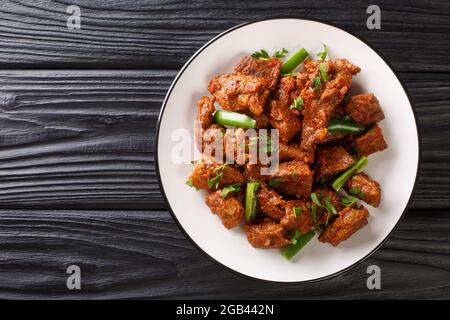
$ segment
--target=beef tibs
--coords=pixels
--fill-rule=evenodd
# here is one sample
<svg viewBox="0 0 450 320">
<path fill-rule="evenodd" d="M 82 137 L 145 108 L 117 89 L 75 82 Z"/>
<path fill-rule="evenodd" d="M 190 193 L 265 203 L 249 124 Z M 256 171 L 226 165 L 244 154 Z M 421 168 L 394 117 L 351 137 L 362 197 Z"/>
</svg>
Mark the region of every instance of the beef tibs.
<svg viewBox="0 0 450 320">
<path fill-rule="evenodd" d="M 335 220 L 323 231 L 319 237 L 319 241 L 324 242 L 328 242 L 334 246 L 337 246 L 341 242 L 349 238 L 350 236 L 363 227 L 368 223 L 368 218 L 369 214 L 367 209 L 363 207 L 355 208 L 347 207 L 339 212 L 339 217 Z"/>
<path fill-rule="evenodd" d="M 343 100 L 351 86 L 353 76 L 357 74 L 361 69 L 351 64 L 346 60 L 336 60 L 334 61 L 319 62 L 313 61 L 305 61 L 305 67 L 307 71 L 312 77 L 307 87 L 302 90 L 301 95 L 304 102 L 303 115 L 304 119 L 302 124 L 301 145 L 302 150 L 306 153 L 308 162 L 314 162 L 314 155 L 317 144 L 321 143 L 327 136 L 327 128 L 330 117 Z M 328 79 L 323 79 L 323 73 L 320 69 L 320 65 L 323 65 L 322 69 L 327 72 Z"/>
<path fill-rule="evenodd" d="M 208 194 L 205 199 L 206 204 L 210 207 L 211 212 L 219 216 L 224 226 L 229 229 L 233 228 L 237 226 L 242 222 L 244 215 L 244 208 L 242 204 L 238 199 L 233 196 L 229 194 L 224 198 L 221 195 L 221 190 L 217 190 Z"/>
<path fill-rule="evenodd" d="M 245 225 L 245 231 L 247 235 L 247 238 L 251 245 L 256 248 L 281 248 L 291 243 L 286 231 L 280 224 L 274 222 L 269 219 L 265 219 L 261 224 L 254 224 L 256 225 L 249 224 Z"/>
<path fill-rule="evenodd" d="M 298 160 L 293 161 L 285 162 L 280 163 L 277 169 L 271 172 L 271 179 L 277 179 L 281 182 L 273 187 L 279 192 L 294 196 L 303 197 L 309 197 L 312 188 L 313 182 L 313 177 L 314 173 L 307 164 L 302 161 Z"/>
<path fill-rule="evenodd" d="M 349 167 L 355 163 L 355 161 L 351 155 L 346 151 L 344 147 L 340 146 L 333 146 L 329 147 L 319 147 L 318 152 L 317 159 L 316 180 L 323 180 L 333 176 L 334 175 L 345 170 Z"/>
<path fill-rule="evenodd" d="M 294 78 L 289 76 L 286 76 L 281 79 L 277 88 L 268 104 L 269 120 L 272 127 L 279 130 L 279 138 L 281 142 L 287 142 L 299 132 L 300 132 L 302 123 L 298 115 L 295 111 L 290 109 L 293 99 L 292 94 L 295 89 L 296 82 Z"/>
<path fill-rule="evenodd" d="M 314 229 L 314 225 L 315 223 L 313 218 L 311 215 L 311 205 L 304 200 L 292 200 L 290 201 L 286 201 L 285 213 L 283 217 L 280 222 L 283 228 L 287 230 L 300 230 L 302 234 L 303 234 Z"/>
<path fill-rule="evenodd" d="M 259 115 L 263 113 L 265 104 L 270 92 L 269 88 L 270 82 L 264 79 L 238 74 L 224 74 L 218 76 L 210 81 L 208 88 L 209 92 L 214 96 L 222 108 L 229 111 L 243 111 L 248 109 L 255 115 Z"/>
<path fill-rule="evenodd" d="M 258 204 L 262 212 L 266 214 L 269 217 L 278 222 L 284 215 L 285 211 L 285 202 L 279 194 L 275 191 L 270 189 L 263 183 L 262 183 L 257 195 Z"/>
<path fill-rule="evenodd" d="M 351 97 L 345 108 L 345 112 L 356 122 L 364 125 L 368 125 L 375 122 L 378 122 L 384 119 L 384 114 L 375 95 L 371 93 L 367 93 L 363 94 L 357 95 Z"/>
<path fill-rule="evenodd" d="M 356 137 L 351 144 L 351 148 L 360 156 L 368 156 L 379 151 L 381 151 L 387 148 L 387 143 L 386 143 L 383 135 L 382 130 L 378 125 L 374 125 L 365 133 L 360 136 Z"/>
<path fill-rule="evenodd" d="M 346 191 L 364 201 L 374 207 L 378 207 L 380 203 L 381 197 L 381 189 L 379 183 L 375 181 L 370 179 L 368 175 L 364 173 L 360 173 L 350 178 L 346 183 L 345 186 Z"/>
<path fill-rule="evenodd" d="M 281 63 L 282 62 L 278 59 L 260 60 L 250 57 L 244 57 L 235 68 L 236 73 L 263 79 L 267 80 L 269 82 L 268 87 L 269 90 L 273 90 L 276 87 L 280 73 Z"/>
<path fill-rule="evenodd" d="M 202 158 L 196 165 L 189 179 L 194 187 L 198 189 L 203 189 L 212 190 L 216 188 L 216 184 L 212 182 L 218 182 L 218 187 L 221 188 L 228 185 L 236 183 L 245 183 L 246 180 L 243 174 L 236 168 L 232 165 L 228 164 L 221 164 L 214 162 L 214 160 L 207 158 Z"/>
<path fill-rule="evenodd" d="M 293 55 L 285 49 L 272 52 L 263 49 L 241 59 L 238 64 L 227 73 L 219 74 L 210 80 L 208 88 L 210 95 L 201 97 L 197 104 L 195 139 L 202 157 L 193 170 L 187 184 L 198 189 L 204 189 L 199 193 L 206 194 L 205 200 L 211 211 L 219 217 L 226 228 L 238 227 L 243 222 L 248 241 L 255 248 L 285 248 L 282 252 L 289 260 L 316 232 L 321 232 L 320 241 L 337 245 L 367 224 L 369 214 L 357 198 L 377 208 L 381 203 L 381 186 L 362 172 L 367 160 L 361 156 L 368 156 L 387 147 L 379 122 L 385 117 L 378 100 L 372 92 L 355 95 L 349 94 L 354 76 L 360 72 L 360 68 L 345 59 L 329 60 L 326 46 L 323 53 L 309 53 L 303 48 Z M 302 67 L 292 66 L 288 56 L 318 57 L 322 60 L 305 60 Z"/>
</svg>

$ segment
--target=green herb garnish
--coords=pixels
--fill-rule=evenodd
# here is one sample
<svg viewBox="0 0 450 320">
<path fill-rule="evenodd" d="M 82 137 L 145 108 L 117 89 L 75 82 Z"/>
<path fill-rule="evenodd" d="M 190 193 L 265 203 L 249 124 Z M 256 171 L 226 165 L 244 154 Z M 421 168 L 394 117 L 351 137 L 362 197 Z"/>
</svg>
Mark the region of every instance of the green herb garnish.
<svg viewBox="0 0 450 320">
<path fill-rule="evenodd" d="M 302 97 L 297 97 L 299 98 L 295 98 L 293 102 L 290 106 L 289 108 L 292 109 L 296 109 L 300 111 L 303 109 L 303 105 L 304 101 Z"/>
<path fill-rule="evenodd" d="M 356 203 L 357 199 L 355 196 L 353 196 L 350 198 L 349 198 L 345 196 L 341 199 L 341 203 L 346 206 L 349 207 Z"/>
<path fill-rule="evenodd" d="M 284 48 L 282 48 L 282 49 L 275 52 L 272 57 L 277 58 L 284 58 L 288 52 L 289 51 Z"/>
<path fill-rule="evenodd" d="M 318 53 L 317 56 L 320 57 L 320 58 L 323 62 L 326 58 L 328 54 L 327 47 L 326 45 L 322 45 L 324 46 L 324 51 Z"/>
<path fill-rule="evenodd" d="M 258 190 L 260 186 L 260 182 L 247 182 L 246 194 L 245 203 L 245 217 L 247 221 L 249 221 L 255 217 L 257 204 L 257 200 L 256 193 Z"/>
<path fill-rule="evenodd" d="M 279 184 L 282 182 L 282 179 L 274 178 L 275 179 L 271 179 L 268 181 L 268 185 L 271 187 Z"/>
<path fill-rule="evenodd" d="M 257 51 L 252 54 L 251 57 L 255 59 L 262 60 L 269 60 L 270 58 L 270 56 L 266 50 L 262 49 L 259 51 Z"/>
<path fill-rule="evenodd" d="M 339 191 L 349 178 L 353 176 L 355 174 L 361 171 L 367 165 L 368 161 L 366 157 L 362 156 L 358 161 L 343 173 L 332 183 L 332 187 L 337 191 Z"/>
<path fill-rule="evenodd" d="M 221 197 L 223 198 L 227 197 L 229 193 L 239 192 L 241 189 L 241 183 L 236 183 L 231 185 L 230 185 L 223 188 L 221 192 Z"/>
<path fill-rule="evenodd" d="M 319 76 L 313 78 L 313 83 L 317 92 L 320 92 L 321 88 L 321 80 Z"/>
<path fill-rule="evenodd" d="M 322 205 L 318 198 L 317 194 L 315 193 L 311 193 L 310 198 L 311 196 L 311 199 L 315 205 L 316 204 L 318 207 L 322 207 Z"/>
<path fill-rule="evenodd" d="M 286 247 L 282 250 L 283 255 L 289 260 L 293 258 L 310 240 L 314 237 L 315 233 L 314 231 L 310 231 L 304 234 L 303 234 L 298 230 L 297 230 L 291 239 L 291 245 L 290 245 Z"/>
<path fill-rule="evenodd" d="M 299 218 L 298 217 L 301 213 L 303 210 L 303 208 L 299 207 L 295 207 L 294 206 L 293 211 L 295 218 Z"/>
<path fill-rule="evenodd" d="M 322 80 L 325 82 L 329 81 L 328 67 L 327 67 L 326 63 L 322 63 L 319 65 L 319 69 Z"/>
<path fill-rule="evenodd" d="M 208 179 L 207 183 L 208 183 L 209 188 L 213 188 L 217 189 L 222 178 L 224 173 L 223 173 L 227 165 L 226 163 L 225 163 L 214 169 L 214 173 L 217 175 L 215 177 Z"/>
</svg>

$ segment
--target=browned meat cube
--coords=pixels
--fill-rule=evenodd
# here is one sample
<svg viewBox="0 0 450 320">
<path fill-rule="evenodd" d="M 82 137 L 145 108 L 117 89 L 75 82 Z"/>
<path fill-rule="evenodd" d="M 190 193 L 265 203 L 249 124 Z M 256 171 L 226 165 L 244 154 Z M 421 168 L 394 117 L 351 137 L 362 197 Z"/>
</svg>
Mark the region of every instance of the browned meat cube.
<svg viewBox="0 0 450 320">
<path fill-rule="evenodd" d="M 213 114 L 215 111 L 214 102 L 214 98 L 210 98 L 204 95 L 197 103 L 197 108 L 198 110 L 196 118 L 196 122 L 194 128 L 194 134 L 198 149 L 203 151 L 204 147 L 203 138 L 206 129 L 207 129 L 214 123 Z"/>
<path fill-rule="evenodd" d="M 370 179 L 368 175 L 364 173 L 360 173 L 355 175 L 347 181 L 345 185 L 345 189 L 351 194 L 356 196 L 360 199 L 364 201 L 374 207 L 378 207 L 380 203 L 381 195 L 381 189 L 379 183 L 375 181 Z"/>
<path fill-rule="evenodd" d="M 240 171 L 231 164 L 221 164 L 217 163 L 210 159 L 206 158 L 202 158 L 197 164 L 194 169 L 189 179 L 192 183 L 193 186 L 199 189 L 215 189 L 215 185 L 210 188 L 208 184 L 208 180 L 215 178 L 219 181 L 219 188 L 232 184 L 237 183 L 245 183 L 246 179 Z M 223 176 L 221 178 L 217 178 L 222 172 Z"/>
<path fill-rule="evenodd" d="M 311 215 L 310 208 L 304 200 L 294 200 L 290 201 L 286 201 L 286 205 L 285 214 L 280 222 L 284 229 L 289 230 L 300 230 L 302 234 L 303 234 L 314 229 L 314 225 L 315 223 Z"/>
<path fill-rule="evenodd" d="M 296 134 L 301 131 L 301 121 L 297 111 L 289 108 L 293 100 L 292 94 L 295 89 L 296 80 L 292 77 L 283 77 L 274 93 L 273 99 L 268 102 L 269 110 L 269 117 L 270 123 L 274 128 L 279 130 L 279 139 L 283 142 L 287 142 Z"/>
<path fill-rule="evenodd" d="M 332 147 L 320 147 L 318 151 L 317 162 L 317 175 L 316 179 L 318 180 L 330 177 L 336 174 L 345 170 L 349 167 L 355 163 L 355 161 L 351 155 L 346 151 L 344 147 L 340 146 L 334 146 Z"/>
<path fill-rule="evenodd" d="M 339 217 L 330 224 L 322 233 L 319 237 L 320 242 L 328 242 L 334 246 L 336 246 L 341 242 L 349 238 L 350 236 L 363 227 L 368 223 L 368 219 L 369 213 L 367 209 L 362 206 L 358 208 L 353 208 L 347 207 L 340 212 L 339 213 Z"/>
<path fill-rule="evenodd" d="M 307 163 L 314 162 L 314 155 L 317 144 L 322 143 L 327 136 L 328 131 L 327 126 L 330 118 L 335 112 L 340 105 L 351 86 L 352 80 L 352 76 L 357 74 L 361 69 L 351 64 L 346 60 L 340 60 L 321 62 L 307 60 L 304 64 L 307 75 L 308 85 L 302 90 L 301 95 L 304 101 L 301 147 L 307 156 Z M 320 85 L 316 87 L 313 79 L 317 79 L 319 75 L 319 66 L 324 63 L 328 71 L 329 77 L 328 81 L 321 81 Z"/>
<path fill-rule="evenodd" d="M 281 248 L 286 246 L 290 244 L 291 242 L 286 232 L 280 224 L 274 222 L 268 219 L 259 224 L 252 225 L 248 224 L 245 225 L 245 231 L 247 235 L 247 238 L 251 245 L 256 248 Z"/>
<path fill-rule="evenodd" d="M 233 228 L 239 225 L 243 218 L 244 214 L 244 210 L 243 206 L 240 201 L 233 196 L 229 194 L 226 198 L 221 198 L 221 190 L 217 190 L 208 194 L 205 199 L 206 204 L 210 207 L 211 212 L 219 216 L 224 226 L 229 229 Z"/>
<path fill-rule="evenodd" d="M 304 161 L 305 155 L 303 151 L 301 151 L 300 146 L 297 144 L 292 144 L 288 145 L 283 143 L 279 143 L 279 159 L 280 161 L 293 160 L 300 160 Z"/>
<path fill-rule="evenodd" d="M 257 195 L 258 204 L 262 212 L 263 212 L 268 216 L 274 220 L 278 221 L 284 216 L 285 212 L 285 202 L 279 194 L 275 191 L 270 189 L 263 183 L 262 183 Z"/>
<path fill-rule="evenodd" d="M 269 84 L 268 86 L 269 90 L 274 90 L 276 86 L 280 72 L 282 62 L 278 59 L 261 60 L 257 59 L 247 56 L 241 60 L 239 64 L 235 68 L 235 72 L 245 75 L 260 78 L 267 80 Z"/>
<path fill-rule="evenodd" d="M 222 74 L 212 79 L 209 84 L 208 89 L 210 93 L 214 96 L 223 109 L 231 111 L 237 111 L 250 110 L 254 115 L 259 116 L 264 110 L 264 106 L 271 91 L 268 88 L 270 84 L 268 80 L 240 74 Z"/>
<path fill-rule="evenodd" d="M 356 122 L 365 125 L 380 121 L 384 119 L 384 114 L 375 95 L 371 93 L 363 94 L 352 96 L 349 101 L 345 108 L 346 113 Z"/>
<path fill-rule="evenodd" d="M 249 181 L 257 181 L 262 182 L 266 181 L 269 176 L 261 174 L 261 166 L 258 164 L 254 164 L 247 163 L 244 167 L 244 174 L 245 178 Z"/>
<path fill-rule="evenodd" d="M 309 166 L 302 161 L 298 160 L 293 161 L 280 163 L 278 168 L 272 172 L 271 177 L 273 179 L 279 179 L 282 181 L 274 187 L 277 191 L 291 195 L 301 197 L 309 197 L 312 188 L 313 180 L 313 176 L 314 172 L 309 168 Z"/>
<path fill-rule="evenodd" d="M 383 136 L 382 129 L 376 125 L 375 125 L 365 133 L 360 136 L 356 137 L 351 145 L 358 155 L 359 156 L 367 156 L 376 152 L 381 151 L 387 148 L 387 145 L 385 141 Z"/>
</svg>

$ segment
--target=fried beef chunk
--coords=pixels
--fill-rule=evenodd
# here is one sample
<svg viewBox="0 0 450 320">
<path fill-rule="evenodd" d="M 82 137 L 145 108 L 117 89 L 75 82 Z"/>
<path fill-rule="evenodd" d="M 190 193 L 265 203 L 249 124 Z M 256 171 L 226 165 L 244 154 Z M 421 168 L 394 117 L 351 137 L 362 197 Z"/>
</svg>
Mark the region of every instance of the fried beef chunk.
<svg viewBox="0 0 450 320">
<path fill-rule="evenodd" d="M 345 170 L 356 162 L 351 155 L 346 151 L 344 147 L 340 146 L 333 146 L 331 147 L 321 147 L 318 149 L 317 164 L 317 174 L 316 179 L 318 180 L 325 179 Z"/>
<path fill-rule="evenodd" d="M 356 208 L 347 207 L 339 212 L 339 217 L 335 220 L 323 231 L 319 237 L 319 241 L 324 242 L 328 242 L 334 246 L 336 246 L 341 242 L 349 238 L 350 236 L 363 227 L 368 223 L 368 218 L 369 214 L 367 209 L 361 206 L 362 207 Z"/>
<path fill-rule="evenodd" d="M 204 147 L 203 142 L 203 138 L 205 131 L 212 125 L 214 121 L 213 114 L 215 111 L 214 103 L 215 99 L 205 96 L 203 96 L 197 103 L 197 111 L 198 109 L 195 126 L 195 130 L 194 134 L 198 149 L 202 151 Z"/>
<path fill-rule="evenodd" d="M 303 151 L 301 151 L 300 146 L 297 144 L 292 144 L 288 145 L 283 143 L 279 143 L 279 159 L 280 161 L 293 160 L 302 160 L 306 157 Z"/>
<path fill-rule="evenodd" d="M 357 152 L 358 156 L 367 156 L 376 152 L 381 151 L 387 148 L 387 145 L 385 141 L 383 136 L 382 129 L 376 125 L 374 125 L 365 133 L 355 138 L 351 146 Z"/>
<path fill-rule="evenodd" d="M 245 224 L 245 230 L 248 240 L 253 247 L 258 248 L 281 248 L 286 246 L 290 244 L 290 240 L 288 237 L 287 233 L 280 224 L 274 222 L 269 219 L 265 219 L 261 224 L 250 225 L 252 224 Z"/>
<path fill-rule="evenodd" d="M 291 110 L 290 106 L 293 100 L 292 94 L 294 93 L 296 83 L 295 78 L 288 76 L 286 77 L 282 77 L 277 88 L 268 104 L 269 118 L 270 123 L 274 128 L 279 130 L 279 137 L 282 142 L 287 142 L 301 130 L 302 123 L 295 110 Z"/>
<path fill-rule="evenodd" d="M 261 184 L 261 186 L 257 194 L 257 198 L 259 206 L 262 212 L 263 212 L 269 217 L 276 221 L 280 221 L 280 219 L 284 216 L 285 212 L 285 202 L 279 194 L 275 191 L 268 188 L 265 184 Z"/>
<path fill-rule="evenodd" d="M 268 81 L 268 90 L 274 90 L 278 81 L 279 76 L 282 63 L 279 59 L 259 60 L 248 56 L 243 58 L 235 68 L 235 73 L 242 74 L 247 76 L 251 76 L 264 79 Z"/>
<path fill-rule="evenodd" d="M 381 189 L 379 183 L 375 181 L 370 179 L 368 175 L 364 173 L 360 173 L 350 178 L 346 183 L 344 187 L 345 187 L 346 191 L 364 201 L 374 207 L 378 207 L 380 203 L 381 195 Z"/>
<path fill-rule="evenodd" d="M 314 173 L 309 167 L 309 166 L 302 161 L 298 160 L 295 160 L 287 162 L 283 162 L 279 164 L 278 168 L 271 172 L 271 179 L 279 179 L 282 181 L 274 187 L 279 192 L 294 196 L 303 197 L 309 197 L 312 188 L 313 182 L 313 177 Z"/>
<path fill-rule="evenodd" d="M 239 200 L 233 196 L 229 194 L 224 198 L 221 197 L 221 190 L 217 190 L 208 194 L 205 199 L 206 204 L 210 207 L 211 212 L 219 216 L 224 226 L 229 229 L 233 228 L 239 225 L 243 218 L 244 214 L 244 210 L 243 206 Z"/>
<path fill-rule="evenodd" d="M 285 214 L 280 222 L 283 228 L 287 230 L 300 230 L 302 234 L 303 234 L 314 229 L 314 221 L 311 215 L 310 206 L 308 206 L 306 201 L 302 200 L 292 200 L 290 201 L 286 201 L 286 205 Z"/>
<path fill-rule="evenodd" d="M 384 119 L 384 114 L 375 95 L 371 93 L 366 93 L 364 94 L 356 95 L 351 97 L 348 103 L 345 108 L 345 112 L 356 122 L 364 125 L 368 125 L 372 123 L 380 121 Z"/>
<path fill-rule="evenodd" d="M 303 116 L 301 148 L 307 155 L 307 162 L 312 162 L 314 159 L 314 155 L 317 144 L 322 142 L 327 136 L 327 128 L 330 117 L 343 100 L 350 88 L 352 81 L 352 77 L 357 74 L 361 69 L 351 64 L 346 60 L 339 60 L 322 62 L 307 60 L 305 63 L 305 69 L 308 74 L 309 80 L 309 85 L 302 90 L 301 95 L 304 101 Z M 321 75 L 319 68 L 322 63 L 325 67 L 329 78 L 327 82 Z"/>
<path fill-rule="evenodd" d="M 217 171 L 222 171 L 223 176 L 219 180 L 219 188 L 232 184 L 237 183 L 245 183 L 246 181 L 244 175 L 236 168 L 232 165 L 227 164 L 225 165 L 215 162 L 211 159 L 207 158 L 202 158 L 197 164 L 194 169 L 189 179 L 192 183 L 193 186 L 199 189 L 205 189 L 209 190 L 211 189 L 208 184 L 208 180 L 216 177 L 222 173 Z M 219 170 L 221 166 L 223 169 Z"/>
<path fill-rule="evenodd" d="M 331 204 L 338 212 L 342 210 L 344 206 L 341 202 L 341 198 L 337 193 L 326 186 L 322 186 L 315 189 L 314 190 L 314 191 L 318 197 L 319 201 L 323 204 L 325 204 L 325 200 L 328 198 L 329 199 Z M 326 211 L 325 207 L 321 207 L 323 208 L 321 209 Z"/>
</svg>

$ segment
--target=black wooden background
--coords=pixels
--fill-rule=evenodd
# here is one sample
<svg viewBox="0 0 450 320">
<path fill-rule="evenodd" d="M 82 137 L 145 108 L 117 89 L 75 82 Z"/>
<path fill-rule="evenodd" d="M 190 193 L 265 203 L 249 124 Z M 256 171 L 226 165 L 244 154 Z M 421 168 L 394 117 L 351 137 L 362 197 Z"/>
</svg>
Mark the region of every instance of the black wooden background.
<svg viewBox="0 0 450 320">
<path fill-rule="evenodd" d="M 367 1 L 291 0 L 264 1 L 60 0 L 0 0 L 0 298 L 394 298 L 450 298 L 450 4 L 449 0 L 413 1 L 404 0 L 373 1 L 381 7 L 381 30 L 367 30 Z M 392 62 L 410 93 L 422 133 L 422 167 L 410 210 L 385 245 L 370 258 L 344 274 L 316 284 L 277 284 L 242 278 L 216 265 L 196 249 L 183 235 L 172 220 L 158 188 L 154 165 L 155 126 L 164 95 L 180 67 L 204 43 L 219 33 L 237 24 L 274 15 L 287 15 L 327 21 L 350 31 L 364 39 Z M 82 289 L 71 291 L 66 288 L 66 266 L 77 263 L 82 269 Z M 366 289 L 366 267 L 378 263 L 382 272 L 382 290 Z M 67 31 L 67 5 L 79 5 L 81 9 L 81 31 Z"/>
</svg>

